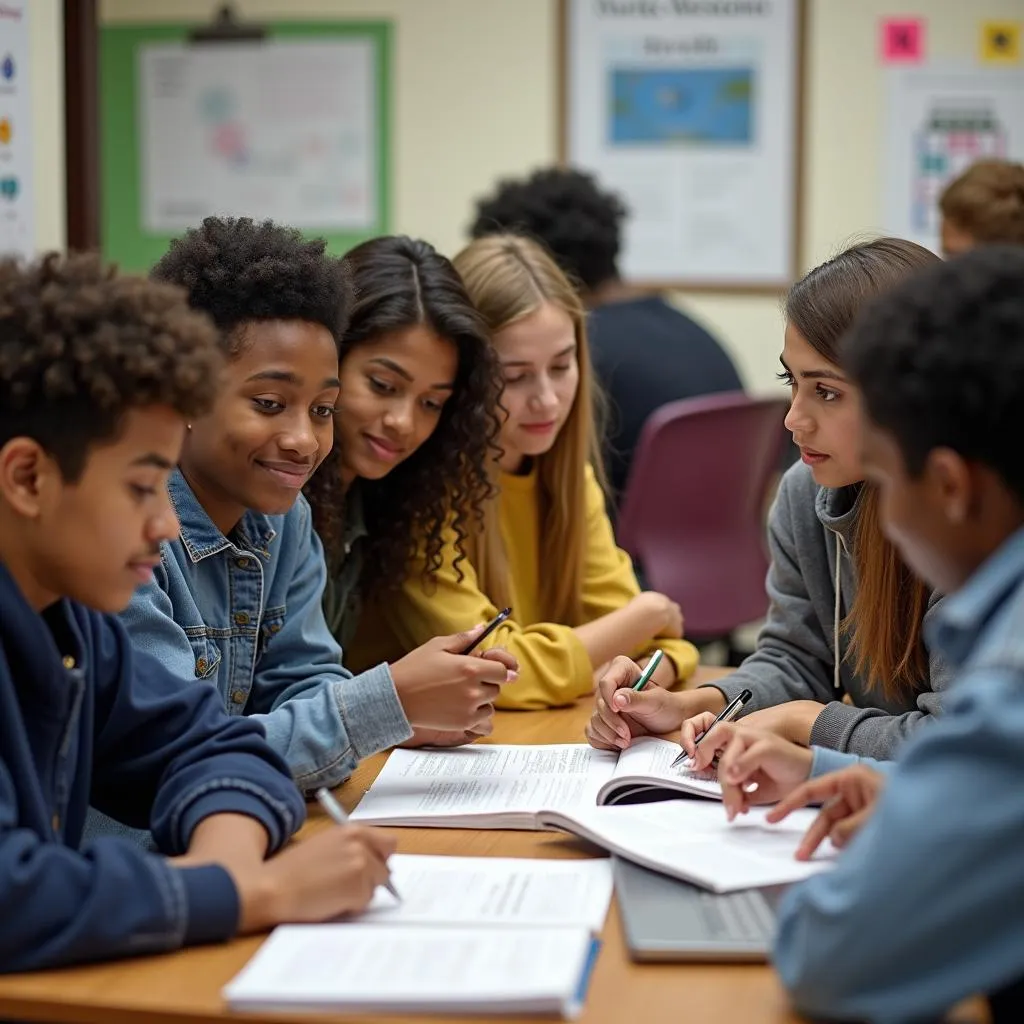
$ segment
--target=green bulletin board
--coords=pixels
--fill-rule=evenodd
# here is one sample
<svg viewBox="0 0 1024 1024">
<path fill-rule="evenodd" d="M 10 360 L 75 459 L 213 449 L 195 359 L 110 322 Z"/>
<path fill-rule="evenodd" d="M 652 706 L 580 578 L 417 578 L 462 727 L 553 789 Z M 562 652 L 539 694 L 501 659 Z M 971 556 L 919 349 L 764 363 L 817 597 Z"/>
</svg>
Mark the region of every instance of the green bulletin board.
<svg viewBox="0 0 1024 1024">
<path fill-rule="evenodd" d="M 101 231 L 103 255 L 128 271 L 145 272 L 164 254 L 173 235 L 147 232 L 142 225 L 141 157 L 138 136 L 137 53 L 142 46 L 186 41 L 195 24 L 117 24 L 102 27 L 100 35 L 100 63 L 99 86 L 101 189 Z M 309 231 L 312 235 L 326 237 L 331 251 L 341 254 L 364 239 L 388 232 L 390 219 L 390 96 L 391 24 L 383 21 L 333 22 L 302 22 L 269 23 L 267 39 L 316 40 L 354 37 L 371 41 L 375 54 L 376 80 L 376 135 L 377 157 L 376 221 L 371 229 L 359 232 Z"/>
</svg>

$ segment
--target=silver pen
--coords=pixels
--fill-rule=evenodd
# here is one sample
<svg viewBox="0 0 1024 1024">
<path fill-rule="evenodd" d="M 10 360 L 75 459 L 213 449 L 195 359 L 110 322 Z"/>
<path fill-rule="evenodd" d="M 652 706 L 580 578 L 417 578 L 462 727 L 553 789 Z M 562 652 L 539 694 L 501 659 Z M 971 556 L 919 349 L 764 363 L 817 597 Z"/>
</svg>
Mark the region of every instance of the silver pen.
<svg viewBox="0 0 1024 1024">
<path fill-rule="evenodd" d="M 730 721 L 737 716 L 743 708 L 752 698 L 752 692 L 748 689 L 744 689 L 738 696 L 731 701 L 715 719 L 711 725 L 695 740 L 695 749 L 717 724 Z M 671 762 L 671 767 L 677 767 L 684 761 L 690 759 L 690 755 L 684 750 Z"/>
<path fill-rule="evenodd" d="M 315 792 L 316 798 L 330 818 L 338 825 L 345 825 L 348 821 L 348 816 L 331 792 L 326 787 L 320 787 Z M 398 902 L 402 902 L 402 898 L 390 879 L 384 884 L 387 890 Z"/>
</svg>

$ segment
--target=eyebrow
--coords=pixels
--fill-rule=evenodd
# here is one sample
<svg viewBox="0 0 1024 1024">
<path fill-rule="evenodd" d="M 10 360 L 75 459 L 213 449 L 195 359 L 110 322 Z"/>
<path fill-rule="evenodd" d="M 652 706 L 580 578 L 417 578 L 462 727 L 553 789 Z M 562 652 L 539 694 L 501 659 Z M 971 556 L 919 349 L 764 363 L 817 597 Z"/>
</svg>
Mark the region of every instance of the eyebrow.
<svg viewBox="0 0 1024 1024">
<path fill-rule="evenodd" d="M 800 379 L 815 380 L 832 380 L 847 383 L 847 378 L 840 373 L 836 371 L 822 369 L 802 371 L 799 375 Z M 786 372 L 791 374 L 792 372 L 784 359 L 780 358 L 780 362 Z"/>
<path fill-rule="evenodd" d="M 302 379 L 290 371 L 276 370 L 265 370 L 247 377 L 246 383 L 257 381 L 276 381 L 298 386 L 302 385 Z M 335 388 L 340 387 L 340 379 L 335 376 L 325 378 L 322 384 L 323 388 Z"/>
<path fill-rule="evenodd" d="M 389 369 L 408 382 L 413 384 L 413 377 L 400 365 L 387 357 L 381 356 L 371 358 L 370 362 L 379 364 Z M 430 390 L 441 390 L 454 391 L 454 382 L 442 382 L 430 385 Z"/>
<path fill-rule="evenodd" d="M 142 466 L 154 468 L 161 470 L 171 470 L 175 467 L 175 463 L 154 452 L 150 452 L 143 455 L 132 461 L 131 466 Z"/>
<path fill-rule="evenodd" d="M 576 343 L 575 341 L 554 355 L 551 359 L 558 359 L 567 356 L 576 350 Z M 533 364 L 528 360 L 509 360 L 501 362 L 503 367 L 514 367 L 529 366 Z"/>
</svg>

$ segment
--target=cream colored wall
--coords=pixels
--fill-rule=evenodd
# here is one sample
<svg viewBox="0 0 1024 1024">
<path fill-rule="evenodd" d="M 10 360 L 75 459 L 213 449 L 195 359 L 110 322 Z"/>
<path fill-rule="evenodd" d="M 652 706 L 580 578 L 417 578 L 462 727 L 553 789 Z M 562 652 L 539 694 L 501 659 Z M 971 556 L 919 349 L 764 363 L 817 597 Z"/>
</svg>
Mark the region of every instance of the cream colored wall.
<svg viewBox="0 0 1024 1024">
<path fill-rule="evenodd" d="M 425 237 L 450 253 L 461 244 L 474 197 L 486 192 L 498 176 L 519 174 L 554 159 L 556 150 L 555 0 L 246 0 L 235 5 L 242 14 L 257 18 L 390 18 L 395 22 L 394 109 L 394 228 Z M 956 0 L 917 0 L 909 6 L 881 0 L 811 0 L 807 49 L 802 256 L 806 267 L 826 257 L 852 235 L 880 228 L 880 145 L 884 99 L 878 53 L 878 20 L 889 13 L 925 17 L 928 53 L 936 57 L 974 56 L 981 17 L 1024 19 L 1024 0 L 985 0 L 984 5 Z M 749 385 L 759 391 L 772 391 L 782 328 L 777 297 L 691 295 L 678 297 L 682 305 L 720 334 L 735 356 Z M 217 5 L 211 0 L 100 0 L 102 22 L 207 19 Z M 40 133 L 39 176 L 40 236 L 55 229 L 55 211 L 63 231 L 63 177 L 41 171 L 44 161 L 62 165 L 62 138 L 48 129 Z M 33 42 L 45 45 L 57 16 L 58 0 L 32 0 L 41 10 L 33 27 Z M 50 75 L 33 102 L 43 118 L 59 113 L 60 88 Z"/>
<path fill-rule="evenodd" d="M 30 81 L 34 142 L 34 164 L 33 175 L 36 243 L 38 249 L 63 248 L 66 243 L 64 125 L 63 27 L 61 0 L 31 0 L 28 4 L 30 40 Z"/>
</svg>

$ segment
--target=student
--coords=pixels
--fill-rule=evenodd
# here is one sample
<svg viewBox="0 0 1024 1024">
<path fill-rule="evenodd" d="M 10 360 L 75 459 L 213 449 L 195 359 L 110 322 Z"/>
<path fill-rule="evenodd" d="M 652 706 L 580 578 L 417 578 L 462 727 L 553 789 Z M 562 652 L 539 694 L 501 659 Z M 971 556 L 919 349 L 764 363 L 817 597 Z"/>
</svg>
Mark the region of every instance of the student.
<svg viewBox="0 0 1024 1024">
<path fill-rule="evenodd" d="M 340 347 L 340 383 L 333 449 L 305 490 L 328 563 L 328 584 L 323 601 L 328 624 L 340 644 L 347 650 L 355 635 L 363 601 L 398 589 L 423 537 L 424 572 L 439 564 L 449 515 L 460 553 L 471 522 L 490 492 L 489 467 L 499 426 L 496 409 L 500 387 L 499 368 L 482 318 L 471 303 L 451 262 L 425 242 L 389 235 L 363 243 L 344 257 L 357 296 Z"/>
<path fill-rule="evenodd" d="M 614 497 L 622 495 L 643 424 L 654 410 L 672 401 L 718 392 L 743 390 L 737 370 L 722 345 L 703 327 L 658 295 L 632 288 L 621 280 L 618 264 L 622 227 L 627 212 L 618 195 L 602 190 L 592 176 L 576 170 L 555 168 L 536 171 L 527 179 L 502 181 L 493 195 L 479 201 L 471 233 L 474 238 L 507 231 L 523 233 L 544 243 L 566 275 L 578 286 L 589 312 L 587 328 L 594 370 L 611 402 L 610 430 L 606 442 L 606 465 Z"/>
<path fill-rule="evenodd" d="M 184 686 L 158 661 L 133 649 L 114 615 L 157 564 L 160 544 L 178 533 L 166 486 L 185 432 L 185 417 L 196 418 L 210 405 L 220 364 L 215 332 L 207 320 L 190 312 L 179 289 L 114 274 L 95 257 L 50 255 L 29 266 L 0 262 L 0 973 L 171 950 L 268 928 L 283 921 L 318 921 L 366 906 L 375 886 L 386 880 L 391 840 L 364 828 L 334 827 L 279 853 L 304 819 L 304 806 L 282 760 L 268 747 L 256 722 L 228 718 L 213 688 Z M 89 801 L 127 824 L 151 827 L 161 854 L 148 853 L 122 839 L 80 845 Z"/>
<path fill-rule="evenodd" d="M 483 525 L 468 537 L 468 558 L 459 563 L 456 539 L 449 529 L 441 561 L 425 583 L 421 569 L 412 568 L 400 592 L 383 603 L 356 638 L 355 663 L 367 664 L 413 645 L 450 623 L 488 620 L 501 608 L 511 606 L 514 614 L 486 642 L 504 644 L 520 663 L 519 680 L 503 689 L 497 701 L 501 707 L 534 708 L 565 704 L 593 689 L 594 671 L 618 653 L 629 652 L 643 659 L 661 645 L 667 656 L 656 672 L 656 682 L 667 687 L 691 675 L 698 659 L 694 647 L 681 639 L 683 622 L 678 606 L 662 594 L 640 593 L 627 555 L 615 547 L 600 481 L 584 315 L 576 293 L 550 257 L 536 243 L 516 236 L 492 236 L 473 243 L 454 260 L 471 298 L 487 322 L 504 374 L 499 494 L 486 505 Z"/>
<path fill-rule="evenodd" d="M 929 625 L 929 636 L 956 670 L 943 717 L 915 735 L 882 781 L 866 792 L 862 807 L 875 809 L 834 870 L 795 887 L 781 908 L 774 960 L 798 1007 L 808 1015 L 890 1022 L 928 1020 L 972 993 L 990 993 L 996 1022 L 1024 1020 L 1024 872 L 1019 868 L 1024 829 L 1024 467 L 1018 444 L 1024 427 L 1024 248 L 992 246 L 974 251 L 922 273 L 878 302 L 861 320 L 844 348 L 844 364 L 862 392 L 868 422 L 863 439 L 864 470 L 880 489 L 883 525 L 913 569 L 948 596 Z M 791 804 L 815 798 L 850 800 L 850 773 L 838 773 L 812 782 Z"/>
<path fill-rule="evenodd" d="M 1024 245 L 1024 164 L 993 159 L 976 162 L 946 187 L 939 199 L 942 249 L 945 255 L 950 256 L 966 251 L 980 244 L 1007 243 Z"/>
<path fill-rule="evenodd" d="M 356 678 L 342 667 L 342 652 L 326 626 L 321 603 L 326 577 L 322 548 L 313 531 L 309 506 L 300 492 L 331 448 L 339 390 L 338 357 L 350 303 L 348 279 L 321 241 L 304 241 L 297 232 L 268 223 L 210 218 L 175 243 L 153 271 L 154 277 L 186 286 L 192 307 L 207 312 L 221 330 L 228 360 L 212 411 L 192 420 L 169 491 L 181 525 L 181 538 L 164 545 L 154 580 L 138 591 L 124 617 L 133 641 L 182 677 L 215 685 L 231 715 L 256 714 L 272 747 L 284 757 L 302 790 L 342 782 L 362 758 L 410 738 L 414 726 L 433 729 L 488 731 L 494 700 L 514 663 L 500 651 L 488 659 L 458 656 L 470 634 L 436 638 L 390 666 L 378 663 Z"/>
<path fill-rule="evenodd" d="M 786 421 L 803 458 L 784 475 L 769 521 L 770 568 L 767 583 L 771 605 L 755 651 L 735 673 L 709 686 L 678 694 L 618 692 L 614 676 L 602 681 L 587 735 L 595 747 L 628 747 L 631 734 L 682 728 L 682 744 L 690 749 L 703 719 L 690 720 L 704 712 L 718 712 L 746 688 L 753 693 L 742 720 L 791 740 L 883 759 L 892 757 L 906 736 L 938 710 L 947 672 L 922 642 L 922 626 L 934 612 L 936 596 L 916 580 L 878 525 L 878 490 L 865 484 L 858 448 L 858 400 L 838 363 L 838 344 L 864 302 L 938 259 L 924 248 L 903 240 L 886 238 L 855 245 L 812 271 L 792 288 L 787 299 L 782 379 L 791 390 L 792 402 Z"/>
</svg>

